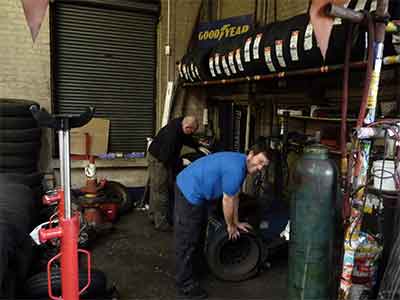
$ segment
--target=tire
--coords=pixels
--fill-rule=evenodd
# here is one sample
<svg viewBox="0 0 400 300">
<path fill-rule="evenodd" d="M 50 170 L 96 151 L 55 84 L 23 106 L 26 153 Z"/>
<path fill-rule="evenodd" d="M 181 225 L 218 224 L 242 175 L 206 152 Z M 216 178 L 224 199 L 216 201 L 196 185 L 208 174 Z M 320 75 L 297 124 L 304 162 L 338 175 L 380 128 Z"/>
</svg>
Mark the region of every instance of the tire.
<svg viewBox="0 0 400 300">
<path fill-rule="evenodd" d="M 119 204 L 118 212 L 120 216 L 121 215 L 125 214 L 131 211 L 133 207 L 133 202 L 125 186 L 117 182 L 113 181 L 107 181 L 107 182 L 104 188 L 104 192 L 108 199 Z"/>
<path fill-rule="evenodd" d="M 29 299 L 48 299 L 48 291 L 47 272 L 42 272 L 33 276 L 27 280 L 24 286 L 25 297 L 29 297 Z M 91 283 L 88 289 L 81 296 L 82 298 L 91 299 L 102 296 L 106 294 L 107 285 L 106 276 L 102 271 L 93 269 L 91 271 Z M 58 270 L 53 270 L 51 274 L 52 288 L 53 294 L 57 296 L 61 296 L 61 272 Z M 87 282 L 87 273 L 79 271 L 79 286 L 81 290 L 86 284 Z"/>
<path fill-rule="evenodd" d="M 37 167 L 35 166 L 31 166 L 29 167 L 0 167 L 0 174 L 10 173 L 15 174 L 29 174 L 37 172 Z M 2 159 L 4 158 L 0 158 L 0 160 Z"/>
<path fill-rule="evenodd" d="M 25 240 L 18 248 L 16 252 L 16 256 L 15 267 L 17 278 L 17 282 L 25 282 L 27 278 L 33 258 L 33 244 L 31 239 L 28 235 Z"/>
<path fill-rule="evenodd" d="M 13 247 L 9 242 L 9 231 L 6 225 L 0 224 L 0 298 L 3 299 L 7 299 L 8 295 L 8 284 L 7 279 L 9 275 L 8 273 L 9 265 L 10 249 L 14 248 Z"/>
<path fill-rule="evenodd" d="M 7 168 L 11 169 L 12 168 L 25 168 L 36 167 L 38 162 L 37 159 L 29 158 L 22 156 L 4 155 L 0 155 L 0 168 Z"/>
<path fill-rule="evenodd" d="M 29 100 L 9 99 L 0 98 L 0 116 L 32 116 L 30 110 L 29 111 L 30 106 L 34 105 L 38 105 L 38 103 Z"/>
<path fill-rule="evenodd" d="M 36 158 L 40 150 L 40 146 L 41 146 L 40 142 L 34 142 L 10 143 L 0 142 L 0 156 L 5 154 L 8 155 L 18 155 L 22 154 L 26 157 L 29 157 Z"/>
<path fill-rule="evenodd" d="M 33 128 L 31 129 L 19 129 L 21 130 L 15 129 L 17 130 L 9 129 L 0 129 L 0 142 L 9 142 L 13 143 L 18 142 L 37 142 L 41 140 L 41 129 L 39 128 Z"/>
<path fill-rule="evenodd" d="M 10 237 L 14 243 L 19 244 L 25 240 L 31 228 L 34 203 L 33 191 L 28 187 L 22 184 L 6 183 L 2 183 L 0 186 L 0 223 L 8 228 Z"/>
<path fill-rule="evenodd" d="M 262 244 L 259 238 L 252 232 L 246 233 L 242 232 L 239 239 L 236 241 L 230 241 L 224 225 L 218 221 L 213 220 L 208 223 L 206 246 L 205 244 L 205 255 L 210 271 L 220 280 L 236 282 L 243 281 L 255 276 L 258 272 L 263 258 L 262 249 Z"/>
<path fill-rule="evenodd" d="M 28 174 L 6 173 L 0 173 L 0 183 L 11 183 L 22 184 L 30 187 L 34 187 L 39 186 L 42 184 L 43 174 L 38 172 L 34 173 Z"/>
<path fill-rule="evenodd" d="M 31 117 L 21 118 L 23 117 L 6 117 L 0 116 L 0 130 L 7 129 L 26 129 L 37 128 L 38 126 L 36 120 Z"/>
</svg>

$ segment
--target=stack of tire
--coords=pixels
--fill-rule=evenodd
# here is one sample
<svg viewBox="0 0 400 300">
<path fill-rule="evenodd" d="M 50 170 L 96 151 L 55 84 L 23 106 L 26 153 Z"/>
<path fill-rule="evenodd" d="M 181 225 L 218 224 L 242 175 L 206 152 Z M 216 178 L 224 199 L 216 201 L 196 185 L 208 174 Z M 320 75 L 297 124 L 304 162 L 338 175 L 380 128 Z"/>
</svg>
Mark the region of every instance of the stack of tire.
<svg viewBox="0 0 400 300">
<path fill-rule="evenodd" d="M 0 298 L 14 299 L 17 288 L 17 283 L 25 280 L 29 269 L 32 252 L 32 245 L 29 233 L 36 222 L 35 217 L 42 177 L 37 168 L 39 158 L 41 133 L 36 122 L 30 114 L 29 107 L 37 103 L 32 101 L 11 99 L 0 99 Z"/>
<path fill-rule="evenodd" d="M 217 80 L 267 74 L 286 71 L 320 67 L 326 65 L 342 64 L 344 60 L 347 31 L 348 25 L 337 17 L 334 22 L 325 59 L 322 57 L 309 14 L 302 14 L 286 20 L 273 23 L 263 26 L 239 36 L 224 40 L 210 50 L 208 59 L 206 50 L 191 50 L 182 60 L 180 66 L 189 66 L 180 71 L 180 77 L 188 82 L 203 80 Z M 366 50 L 366 35 L 364 27 L 357 25 L 353 29 L 351 60 L 356 61 L 364 59 Z M 347 6 L 352 9 L 359 11 L 366 11 L 373 12 L 376 8 L 376 0 L 351 0 Z M 202 76 L 189 76 L 191 68 L 201 70 Z M 388 38 L 386 49 L 392 48 L 393 41 Z M 400 10 L 392 3 L 394 13 Z M 395 53 L 392 49 L 390 53 Z M 386 55 L 390 54 L 386 51 Z"/>
<path fill-rule="evenodd" d="M 36 121 L 32 116 L 29 109 L 31 105 L 38 105 L 34 101 L 11 99 L 0 99 L 0 182 L 7 182 L 24 184 L 31 188 L 36 192 L 41 188 L 42 174 L 38 172 L 38 165 L 41 142 L 41 131 Z"/>
<path fill-rule="evenodd" d="M 32 212 L 34 209 L 34 195 L 31 189 L 27 185 L 12 183 L 2 183 L 0 185 L 0 299 L 14 299 L 17 297 L 18 285 L 26 280 L 28 275 L 33 255 L 32 242 L 29 234 L 35 221 Z"/>
</svg>

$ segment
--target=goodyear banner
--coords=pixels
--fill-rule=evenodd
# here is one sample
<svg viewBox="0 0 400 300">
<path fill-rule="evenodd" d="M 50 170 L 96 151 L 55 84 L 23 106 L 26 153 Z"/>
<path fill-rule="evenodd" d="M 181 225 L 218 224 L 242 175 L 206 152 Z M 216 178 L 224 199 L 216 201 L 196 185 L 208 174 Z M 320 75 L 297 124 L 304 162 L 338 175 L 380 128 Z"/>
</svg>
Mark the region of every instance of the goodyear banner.
<svg viewBox="0 0 400 300">
<path fill-rule="evenodd" d="M 203 48 L 208 48 L 213 47 L 221 41 L 225 39 L 231 38 L 245 33 L 251 30 L 253 26 L 253 15 L 245 15 L 241 16 L 229 18 L 212 22 L 200 23 L 198 28 L 197 35 L 197 46 Z"/>
</svg>

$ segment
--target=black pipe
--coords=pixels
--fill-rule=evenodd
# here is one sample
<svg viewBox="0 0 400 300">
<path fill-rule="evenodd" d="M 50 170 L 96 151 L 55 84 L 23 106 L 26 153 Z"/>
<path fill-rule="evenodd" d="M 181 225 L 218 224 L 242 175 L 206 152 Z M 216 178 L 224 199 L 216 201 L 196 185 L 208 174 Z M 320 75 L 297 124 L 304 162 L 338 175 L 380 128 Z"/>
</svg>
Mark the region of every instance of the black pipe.
<svg viewBox="0 0 400 300">
<path fill-rule="evenodd" d="M 348 103 L 349 83 L 350 63 L 351 53 L 351 49 L 353 30 L 353 25 L 349 23 L 348 28 L 345 55 L 344 69 L 343 78 L 343 84 L 341 112 L 340 148 L 341 152 L 341 175 L 344 179 L 347 169 L 347 152 L 346 148 L 347 132 L 347 119 Z M 342 179 L 342 185 L 344 182 Z"/>
<path fill-rule="evenodd" d="M 332 4 L 327 4 L 324 9 L 326 15 L 333 17 L 337 17 L 355 23 L 361 23 L 364 19 L 364 14 L 361 12 L 357 12 L 351 9 L 350 9 Z"/>
</svg>

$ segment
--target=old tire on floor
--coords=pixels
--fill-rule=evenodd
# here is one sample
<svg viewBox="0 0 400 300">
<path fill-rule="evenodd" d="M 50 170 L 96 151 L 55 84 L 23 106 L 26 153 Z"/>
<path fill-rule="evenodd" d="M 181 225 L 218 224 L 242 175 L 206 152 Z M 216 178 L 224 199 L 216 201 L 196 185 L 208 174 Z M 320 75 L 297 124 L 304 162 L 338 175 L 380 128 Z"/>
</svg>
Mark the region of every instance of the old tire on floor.
<svg viewBox="0 0 400 300">
<path fill-rule="evenodd" d="M 238 240 L 234 241 L 230 241 L 224 225 L 217 221 L 217 225 L 209 223 L 205 251 L 206 258 L 210 271 L 219 279 L 226 281 L 231 281 L 236 282 L 248 279 L 254 276 L 258 273 L 262 258 L 262 244 L 259 238 L 252 232 L 246 233 L 242 232 Z"/>
<path fill-rule="evenodd" d="M 30 100 L 15 99 L 1 98 L 0 99 L 0 116 L 31 116 L 31 113 L 29 109 L 32 105 L 38 105 L 38 103 Z"/>
<path fill-rule="evenodd" d="M 40 142 L 0 142 L 0 155 L 14 155 L 26 157 L 37 157 L 41 145 Z"/>
<path fill-rule="evenodd" d="M 32 128 L 30 129 L 19 129 L 21 130 L 15 129 L 16 130 L 10 129 L 0 129 L 0 142 L 9 142 L 13 143 L 20 142 L 39 142 L 41 139 L 41 129 L 39 128 Z"/>
<path fill-rule="evenodd" d="M 106 196 L 108 199 L 106 200 L 111 200 L 111 201 L 119 204 L 118 213 L 121 215 L 125 214 L 132 210 L 133 206 L 133 202 L 125 186 L 120 183 L 113 181 L 107 181 L 107 182 L 104 188 L 104 192 Z"/>
<path fill-rule="evenodd" d="M 31 117 L 25 117 L 27 118 L 19 117 L 4 117 L 0 116 L 0 129 L 14 130 L 15 129 L 27 129 L 36 128 L 37 126 L 37 122 Z"/>
<path fill-rule="evenodd" d="M 0 173 L 0 183 L 13 183 L 22 184 L 28 186 L 32 188 L 33 187 L 40 186 L 42 182 L 43 176 L 43 174 L 39 172 L 35 172 L 35 173 L 28 174 L 8 173 Z"/>
<path fill-rule="evenodd" d="M 47 272 L 42 272 L 33 276 L 27 280 L 24 286 L 25 296 L 31 299 L 48 299 L 48 291 Z M 91 299 L 98 297 L 105 296 L 107 289 L 107 283 L 105 274 L 101 271 L 92 269 L 91 272 L 91 283 L 89 287 L 81 296 L 82 298 Z M 61 272 L 58 270 L 53 270 L 51 274 L 52 288 L 53 294 L 57 296 L 61 296 Z M 79 274 L 79 288 L 82 289 L 87 283 L 87 273 L 80 271 Z"/>
</svg>

